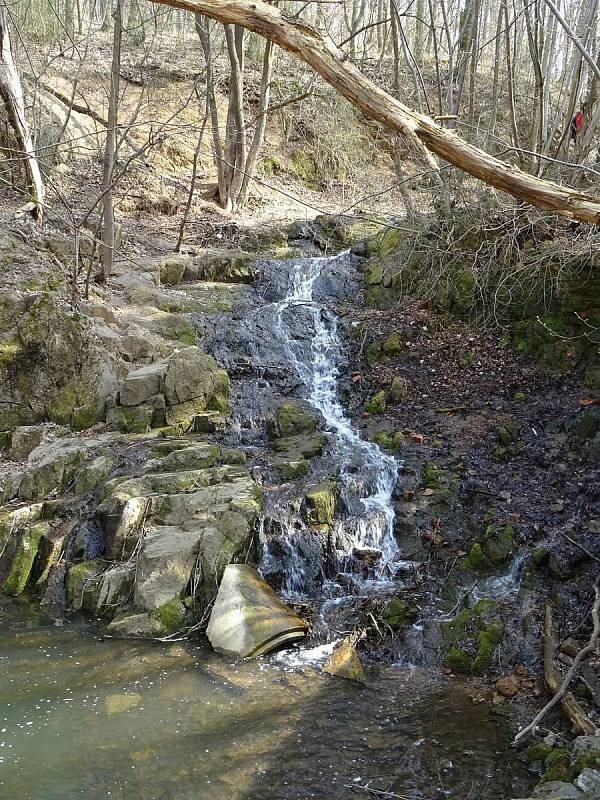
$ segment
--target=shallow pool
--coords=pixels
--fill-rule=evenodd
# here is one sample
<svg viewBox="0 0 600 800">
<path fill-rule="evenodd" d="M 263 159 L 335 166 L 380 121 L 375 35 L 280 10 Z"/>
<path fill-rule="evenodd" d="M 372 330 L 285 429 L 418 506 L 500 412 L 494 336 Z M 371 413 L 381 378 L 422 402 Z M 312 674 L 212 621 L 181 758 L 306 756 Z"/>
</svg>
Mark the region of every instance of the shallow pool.
<svg viewBox="0 0 600 800">
<path fill-rule="evenodd" d="M 405 668 L 386 668 L 365 688 L 322 674 L 317 665 L 295 665 L 287 656 L 247 662 L 223 658 L 204 647 L 181 643 L 166 645 L 101 638 L 96 628 L 80 619 L 59 625 L 26 603 L 0 600 L 0 800 L 101 800 L 288 800 L 369 798 L 364 786 L 412 798 L 505 798 L 526 796 L 532 781 L 509 745 L 510 736 L 503 720 L 491 714 L 486 704 L 474 704 L 457 684 L 434 679 L 431 674 Z"/>
</svg>

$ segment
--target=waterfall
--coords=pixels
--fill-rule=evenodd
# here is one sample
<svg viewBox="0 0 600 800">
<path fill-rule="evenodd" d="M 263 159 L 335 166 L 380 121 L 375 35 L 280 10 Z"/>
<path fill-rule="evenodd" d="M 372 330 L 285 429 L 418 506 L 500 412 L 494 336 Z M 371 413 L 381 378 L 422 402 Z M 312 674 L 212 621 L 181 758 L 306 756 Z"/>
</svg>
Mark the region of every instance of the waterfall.
<svg viewBox="0 0 600 800">
<path fill-rule="evenodd" d="M 342 570 L 351 568 L 351 557 L 354 551 L 376 551 L 372 560 L 376 562 L 362 582 L 363 586 L 380 584 L 392 578 L 400 565 L 398 548 L 394 536 L 394 511 L 392 495 L 397 480 L 399 468 L 395 458 L 383 453 L 376 444 L 362 439 L 346 415 L 339 396 L 338 380 L 342 358 L 342 348 L 338 333 L 337 317 L 317 298 L 316 285 L 324 270 L 336 260 L 329 258 L 314 258 L 285 263 L 287 281 L 281 292 L 284 296 L 262 309 L 263 314 L 270 314 L 276 337 L 299 382 L 299 394 L 323 416 L 329 441 L 328 451 L 336 466 L 337 491 L 349 512 L 345 517 L 334 521 L 331 533 Z M 276 559 L 284 565 L 283 591 L 290 594 L 301 593 L 306 590 L 301 537 L 303 526 L 293 511 L 281 506 L 279 510 L 279 552 Z M 261 539 L 265 547 L 263 571 L 267 572 L 274 559 L 262 520 Z M 298 335 L 299 316 L 304 334 Z"/>
</svg>

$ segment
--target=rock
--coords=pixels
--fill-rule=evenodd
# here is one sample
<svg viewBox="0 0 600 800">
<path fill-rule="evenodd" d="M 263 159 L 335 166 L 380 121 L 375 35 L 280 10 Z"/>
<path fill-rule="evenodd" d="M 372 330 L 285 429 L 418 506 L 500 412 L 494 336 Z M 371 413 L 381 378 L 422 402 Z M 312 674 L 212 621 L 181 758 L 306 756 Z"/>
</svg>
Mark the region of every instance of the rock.
<svg viewBox="0 0 600 800">
<path fill-rule="evenodd" d="M 386 408 L 386 394 L 383 390 L 379 390 L 365 405 L 365 411 L 370 414 L 378 415 L 384 413 Z"/>
<path fill-rule="evenodd" d="M 386 395 L 387 402 L 393 405 L 400 403 L 408 394 L 409 384 L 407 380 L 400 376 L 394 376 Z"/>
<path fill-rule="evenodd" d="M 197 255 L 186 269 L 184 277 L 186 281 L 210 281 L 247 284 L 251 283 L 255 280 L 254 263 L 254 258 L 250 253 L 240 250 L 207 249 Z"/>
<path fill-rule="evenodd" d="M 560 652 L 570 657 L 574 658 L 582 648 L 584 646 L 582 644 L 571 637 L 566 638 L 560 646 Z"/>
<path fill-rule="evenodd" d="M 508 675 L 498 679 L 495 686 L 497 693 L 504 697 L 512 697 L 518 693 L 520 689 L 519 681 L 515 675 Z"/>
<path fill-rule="evenodd" d="M 109 715 L 125 712 L 139 705 L 142 699 L 140 694 L 136 693 L 130 693 L 126 694 L 115 694 L 106 696 L 104 700 L 104 704 L 106 711 Z"/>
<path fill-rule="evenodd" d="M 6 563 L 8 568 L 0 587 L 4 593 L 15 596 L 20 594 L 25 590 L 39 547 L 42 535 L 46 532 L 48 523 L 40 522 L 24 527 L 20 530 L 13 531 L 7 544 L 0 549 L 0 577 L 6 570 Z"/>
<path fill-rule="evenodd" d="M 165 394 L 167 406 L 166 418 L 168 425 L 183 426 L 186 430 L 191 426 L 195 416 L 206 411 L 214 411 L 222 414 L 228 412 L 230 387 L 227 373 L 219 368 L 213 357 L 204 353 L 196 347 L 189 347 L 174 353 L 169 362 L 165 380 Z"/>
<path fill-rule="evenodd" d="M 330 657 L 323 666 L 324 671 L 334 676 L 343 678 L 361 683 L 366 683 L 366 677 L 364 670 L 357 653 L 354 642 L 354 637 L 346 637 L 341 644 L 337 646 Z"/>
<path fill-rule="evenodd" d="M 119 388 L 119 401 L 122 406 L 138 406 L 155 396 L 162 394 L 167 367 L 167 362 L 157 362 L 129 372 Z"/>
<path fill-rule="evenodd" d="M 39 446 L 48 430 L 48 426 L 44 425 L 36 425 L 34 426 L 21 426 L 16 428 L 12 433 L 8 455 L 12 461 L 18 461 L 25 460 L 34 449 Z"/>
<path fill-rule="evenodd" d="M 100 482 L 107 478 L 111 471 L 113 466 L 113 462 L 111 458 L 100 454 L 89 462 L 84 462 L 75 474 L 74 479 L 73 491 L 77 494 L 81 494 L 93 491 Z"/>
<path fill-rule="evenodd" d="M 158 262 L 158 266 L 161 283 L 167 285 L 178 285 L 182 281 L 184 274 L 190 263 L 190 257 L 182 254 L 172 254 L 162 258 Z"/>
<path fill-rule="evenodd" d="M 396 331 L 390 334 L 383 343 L 382 347 L 383 353 L 389 356 L 398 355 L 403 350 L 403 345 L 400 333 Z"/>
<path fill-rule="evenodd" d="M 77 610 L 84 609 L 92 613 L 96 611 L 98 603 L 100 577 L 105 567 L 105 562 L 98 560 L 89 560 L 69 566 L 67 574 L 66 588 L 67 592 L 67 604 L 70 610 Z"/>
<path fill-rule="evenodd" d="M 200 528 L 194 531 L 182 530 L 173 526 L 158 526 L 148 530 L 141 544 L 140 553 L 137 560 L 137 569 L 133 599 L 136 609 L 154 611 L 175 599 L 181 597 L 191 577 L 196 560 L 198 546 L 204 535 L 204 530 Z"/>
<path fill-rule="evenodd" d="M 154 406 L 147 404 L 143 404 L 139 406 L 117 406 L 108 410 L 106 418 L 107 427 L 111 430 L 115 430 L 124 433 L 146 433 L 151 430 L 155 413 Z"/>
<path fill-rule="evenodd" d="M 572 784 L 562 781 L 548 781 L 535 788 L 533 792 L 533 797 L 542 800 L 574 800 L 581 797 L 581 793 L 579 789 Z"/>
<path fill-rule="evenodd" d="M 384 607 L 381 613 L 381 619 L 386 625 L 394 631 L 400 630 L 404 625 L 417 619 L 418 613 L 418 609 L 413 605 L 411 605 L 400 598 L 396 597 L 389 600 Z"/>
<path fill-rule="evenodd" d="M 305 499 L 305 516 L 309 525 L 329 525 L 332 523 L 335 511 L 335 489 L 334 485 L 323 483 L 311 488 L 306 494 Z"/>
<path fill-rule="evenodd" d="M 591 755 L 600 758 L 600 736 L 580 736 L 576 737 L 573 743 L 573 760 L 585 756 Z"/>
<path fill-rule="evenodd" d="M 105 571 L 101 576 L 98 594 L 97 606 L 96 611 L 102 612 L 115 607 L 119 604 L 127 601 L 132 593 L 136 567 L 135 563 L 127 562 L 127 563 L 113 567 Z"/>
<path fill-rule="evenodd" d="M 219 456 L 220 448 L 216 445 L 204 443 L 199 443 L 191 446 L 180 449 L 170 453 L 160 460 L 160 464 L 161 470 L 169 471 L 202 469 L 207 467 L 211 467 L 215 465 Z"/>
<path fill-rule="evenodd" d="M 575 782 L 576 786 L 585 792 L 592 791 L 600 795 L 600 771 L 595 769 L 585 768 L 576 779 Z"/>
<path fill-rule="evenodd" d="M 225 569 L 207 629 L 207 635 L 215 650 L 230 655 L 246 657 L 258 656 L 269 652 L 284 644 L 303 639 L 308 625 L 282 602 L 251 566 L 239 564 L 230 564 Z"/>
<path fill-rule="evenodd" d="M 317 421 L 314 416 L 307 411 L 300 403 L 291 401 L 280 404 L 276 411 L 277 425 L 277 435 L 280 437 L 290 437 L 305 434 L 309 434 L 314 433 L 317 429 Z"/>
<path fill-rule="evenodd" d="M 114 619 L 108 626 L 109 632 L 113 635 L 126 637 L 143 638 L 150 638 L 163 635 L 165 633 L 159 620 L 152 617 L 145 613 L 129 613 L 121 611 L 116 614 Z"/>
</svg>

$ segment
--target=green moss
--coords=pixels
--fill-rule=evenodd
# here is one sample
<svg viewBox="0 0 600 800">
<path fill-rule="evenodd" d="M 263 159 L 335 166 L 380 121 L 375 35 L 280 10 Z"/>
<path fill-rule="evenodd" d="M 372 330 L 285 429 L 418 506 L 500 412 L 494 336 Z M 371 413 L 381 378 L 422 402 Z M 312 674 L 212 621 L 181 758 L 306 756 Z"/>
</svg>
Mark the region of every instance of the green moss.
<svg viewBox="0 0 600 800">
<path fill-rule="evenodd" d="M 552 747 L 543 743 L 537 743 L 528 748 L 527 753 L 527 758 L 530 763 L 535 762 L 544 762 L 548 756 L 552 751 Z"/>
<path fill-rule="evenodd" d="M 22 348 L 17 340 L 10 341 L 0 341 L 0 370 L 2 370 L 18 359 L 22 352 Z"/>
<path fill-rule="evenodd" d="M 522 392 L 518 391 L 516 392 L 515 392 L 513 396 L 513 400 L 516 402 L 524 402 L 527 398 L 526 394 Z"/>
<path fill-rule="evenodd" d="M 295 461 L 281 461 L 276 464 L 276 468 L 283 480 L 288 481 L 295 480 L 308 474 L 310 467 L 309 463 L 306 459 L 302 458 Z"/>
<path fill-rule="evenodd" d="M 185 616 L 185 608 L 179 595 L 161 606 L 157 610 L 153 612 L 152 616 L 159 621 L 165 633 L 173 633 L 181 629 Z"/>
<path fill-rule="evenodd" d="M 86 406 L 80 406 L 74 409 L 71 420 L 71 427 L 76 431 L 80 431 L 85 430 L 93 426 L 97 421 L 97 412 L 95 403 L 91 403 Z"/>
<path fill-rule="evenodd" d="M 497 436 L 501 445 L 507 447 L 515 443 L 519 440 L 521 429 L 521 423 L 515 420 L 510 420 L 506 422 L 499 428 Z"/>
<path fill-rule="evenodd" d="M 502 623 L 496 615 L 496 602 L 488 600 L 481 600 L 471 609 L 464 609 L 451 621 L 442 625 L 442 633 L 445 641 L 453 646 L 448 651 L 443 662 L 445 666 L 460 674 L 477 675 L 485 673 L 491 665 L 495 651 L 502 638 L 504 630 Z"/>
<path fill-rule="evenodd" d="M 387 338 L 384 342 L 382 348 L 385 354 L 390 356 L 397 355 L 402 351 L 403 347 L 401 336 L 399 332 L 392 332 Z"/>
<path fill-rule="evenodd" d="M 415 606 L 408 603 L 397 596 L 388 601 L 381 614 L 381 618 L 388 627 L 395 631 L 400 630 L 404 625 L 415 622 L 418 616 L 418 610 Z"/>
<path fill-rule="evenodd" d="M 70 425 L 74 409 L 77 404 L 77 394 L 75 382 L 74 381 L 61 388 L 48 407 L 48 416 L 54 423 Z"/>
<path fill-rule="evenodd" d="M 43 531 L 40 525 L 33 525 L 13 534 L 18 538 L 17 548 L 10 565 L 10 570 L 2 585 L 2 591 L 6 594 L 15 596 L 20 594 L 25 590 L 39 546 Z"/>
<path fill-rule="evenodd" d="M 374 308 L 380 310 L 388 310 L 394 307 L 400 298 L 401 294 L 399 289 L 395 288 L 388 288 L 381 286 L 372 285 L 367 288 L 365 299 L 365 303 L 368 308 Z"/>
<path fill-rule="evenodd" d="M 369 286 L 377 286 L 381 285 L 383 278 L 383 267 L 380 263 L 374 262 L 370 264 L 365 273 L 365 283 Z"/>
<path fill-rule="evenodd" d="M 307 522 L 312 525 L 325 525 L 329 526 L 333 521 L 335 510 L 335 489 L 334 485 L 328 484 L 320 484 L 308 492 L 305 497 Z"/>
<path fill-rule="evenodd" d="M 308 433 L 313 433 L 317 428 L 317 420 L 303 408 L 300 404 L 292 402 L 281 403 L 277 410 L 277 424 L 279 436 L 284 437 L 293 436 Z"/>
<path fill-rule="evenodd" d="M 379 415 L 385 413 L 386 403 L 386 398 L 385 391 L 379 390 L 365 405 L 365 412 L 372 414 Z"/>
<path fill-rule="evenodd" d="M 391 432 L 387 431 L 378 431 L 370 437 L 370 441 L 376 443 L 380 448 L 394 453 L 398 453 L 401 451 L 404 438 L 403 433 L 400 431 Z"/>
<path fill-rule="evenodd" d="M 455 673 L 468 675 L 471 674 L 471 668 L 472 656 L 464 650 L 453 645 L 450 649 L 444 659 L 443 666 Z"/>
<path fill-rule="evenodd" d="M 301 148 L 292 155 L 291 162 L 291 170 L 298 180 L 308 188 L 314 191 L 318 191 L 321 187 L 321 182 L 317 165 L 314 157 L 303 148 Z"/>
</svg>

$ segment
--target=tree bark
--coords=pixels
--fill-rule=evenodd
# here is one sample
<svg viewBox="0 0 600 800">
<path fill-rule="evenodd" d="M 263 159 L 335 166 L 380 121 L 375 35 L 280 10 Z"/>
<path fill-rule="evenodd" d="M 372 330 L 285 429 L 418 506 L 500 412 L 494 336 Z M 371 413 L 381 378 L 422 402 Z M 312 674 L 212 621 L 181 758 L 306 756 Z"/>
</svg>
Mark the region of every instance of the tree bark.
<svg viewBox="0 0 600 800">
<path fill-rule="evenodd" d="M 112 272 L 114 261 L 115 232 L 112 182 L 117 144 L 117 133 L 119 90 L 119 81 L 121 54 L 122 24 L 122 0 L 116 0 L 110 89 L 108 113 L 108 123 L 104 156 L 102 190 L 104 196 L 103 205 L 103 224 L 101 253 L 102 261 L 102 277 L 105 281 Z"/>
<path fill-rule="evenodd" d="M 412 110 L 375 85 L 348 61 L 346 55 L 330 40 L 324 39 L 316 30 L 261 0 L 151 0 L 155 3 L 184 9 L 216 19 L 226 24 L 237 24 L 271 39 L 279 45 L 307 63 L 348 100 L 367 115 L 379 121 L 391 129 L 419 142 L 422 146 L 485 183 L 545 210 L 551 211 L 582 222 L 600 224 L 600 199 L 585 195 L 575 190 L 530 175 L 509 164 L 503 162 L 438 125 L 431 118 Z"/>
<path fill-rule="evenodd" d="M 31 208 L 31 214 L 37 221 L 42 219 L 44 194 L 42 180 L 31 137 L 25 119 L 25 107 L 22 87 L 19 75 L 13 59 L 9 34 L 8 15 L 5 0 L 0 0 L 0 94 L 24 162 L 26 177 L 32 193 Z"/>
</svg>

